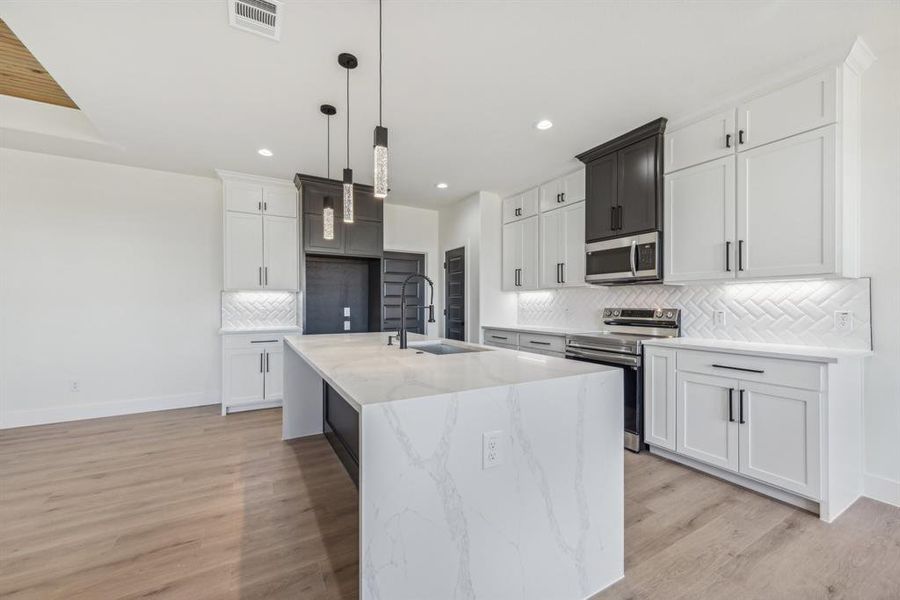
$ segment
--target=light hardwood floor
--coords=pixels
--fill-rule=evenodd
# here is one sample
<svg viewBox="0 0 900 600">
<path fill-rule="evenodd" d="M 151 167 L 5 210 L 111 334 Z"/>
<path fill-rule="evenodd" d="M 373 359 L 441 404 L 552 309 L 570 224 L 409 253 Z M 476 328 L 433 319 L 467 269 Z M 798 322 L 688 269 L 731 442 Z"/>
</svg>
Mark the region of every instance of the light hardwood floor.
<svg viewBox="0 0 900 600">
<path fill-rule="evenodd" d="M 355 488 L 322 437 L 287 443 L 280 442 L 280 411 L 270 410 L 221 417 L 210 407 L 0 431 L 0 599 L 296 599 L 352 599 L 357 597 L 357 500 Z M 596 597 L 600 599 L 900 599 L 900 509 L 862 499 L 833 525 L 823 525 L 815 516 L 651 456 L 626 454 L 626 579 Z"/>
</svg>

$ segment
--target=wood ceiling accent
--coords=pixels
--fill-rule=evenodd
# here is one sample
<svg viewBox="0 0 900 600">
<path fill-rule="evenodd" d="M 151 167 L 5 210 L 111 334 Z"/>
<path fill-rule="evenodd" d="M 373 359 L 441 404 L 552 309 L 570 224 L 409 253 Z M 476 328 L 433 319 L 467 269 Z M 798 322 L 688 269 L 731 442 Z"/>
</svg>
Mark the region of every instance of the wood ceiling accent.
<svg viewBox="0 0 900 600">
<path fill-rule="evenodd" d="M 72 100 L 11 30 L 1 18 L 0 20 L 0 94 L 7 95 L 77 109 L 77 105 Z"/>
</svg>

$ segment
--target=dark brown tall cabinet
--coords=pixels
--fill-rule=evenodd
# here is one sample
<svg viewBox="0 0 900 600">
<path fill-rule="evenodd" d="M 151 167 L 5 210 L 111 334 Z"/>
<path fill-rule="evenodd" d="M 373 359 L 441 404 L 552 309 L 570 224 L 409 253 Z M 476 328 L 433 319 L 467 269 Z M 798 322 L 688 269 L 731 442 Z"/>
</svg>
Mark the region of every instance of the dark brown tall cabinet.
<svg viewBox="0 0 900 600">
<path fill-rule="evenodd" d="M 297 174 L 293 180 L 301 194 L 302 217 L 301 288 L 304 295 L 303 308 L 303 330 L 306 334 L 329 333 L 349 333 L 381 330 L 382 314 L 383 201 L 374 198 L 372 186 L 354 184 L 354 223 L 344 223 L 342 182 L 314 176 Z M 334 212 L 333 239 L 325 239 L 323 210 L 326 198 L 330 198 Z"/>
<path fill-rule="evenodd" d="M 667 119 L 661 118 L 654 121 L 577 156 L 586 166 L 586 243 L 627 235 L 660 230 L 662 226 L 663 178 L 663 136 Z"/>
</svg>

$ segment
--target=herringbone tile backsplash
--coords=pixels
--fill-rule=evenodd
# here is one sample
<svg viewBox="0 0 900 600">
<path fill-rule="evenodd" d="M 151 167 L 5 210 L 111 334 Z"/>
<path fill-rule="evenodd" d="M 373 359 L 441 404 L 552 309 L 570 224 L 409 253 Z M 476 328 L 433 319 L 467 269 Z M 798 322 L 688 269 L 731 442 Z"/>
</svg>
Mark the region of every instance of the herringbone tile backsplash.
<svg viewBox="0 0 900 600">
<path fill-rule="evenodd" d="M 520 293 L 518 297 L 518 323 L 522 325 L 537 325 L 596 330 L 601 326 L 601 312 L 604 307 L 672 307 L 682 309 L 682 335 L 692 337 L 858 349 L 870 349 L 871 343 L 870 280 L 865 278 L 805 281 L 693 285 L 687 286 L 650 285 L 574 288 L 560 290 Z M 834 329 L 834 311 L 852 310 L 853 328 L 848 333 Z M 715 310 L 725 310 L 726 324 L 723 328 L 713 324 Z"/>
<path fill-rule="evenodd" d="M 222 327 L 226 329 L 249 329 L 267 327 L 293 326 L 297 324 L 298 305 L 297 294 L 289 292 L 275 292 L 265 291 L 243 292 L 222 292 Z"/>
</svg>

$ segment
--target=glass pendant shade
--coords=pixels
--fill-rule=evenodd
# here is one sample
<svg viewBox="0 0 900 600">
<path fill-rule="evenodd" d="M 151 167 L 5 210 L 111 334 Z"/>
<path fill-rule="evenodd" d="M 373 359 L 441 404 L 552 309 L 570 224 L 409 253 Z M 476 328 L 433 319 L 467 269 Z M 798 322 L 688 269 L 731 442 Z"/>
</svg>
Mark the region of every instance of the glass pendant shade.
<svg viewBox="0 0 900 600">
<path fill-rule="evenodd" d="M 323 204 L 323 240 L 334 240 L 334 212 L 333 201 L 331 197 L 325 197 Z"/>
<path fill-rule="evenodd" d="M 354 205 L 353 180 L 352 175 L 352 169 L 346 168 L 343 171 L 343 221 L 346 223 L 354 223 L 354 215 L 353 211 Z"/>
<path fill-rule="evenodd" d="M 374 135 L 374 197 L 381 199 L 386 198 L 388 193 L 388 132 L 387 128 L 376 125 Z"/>
</svg>

